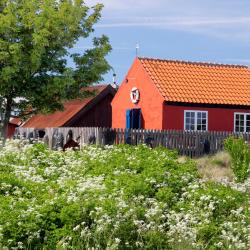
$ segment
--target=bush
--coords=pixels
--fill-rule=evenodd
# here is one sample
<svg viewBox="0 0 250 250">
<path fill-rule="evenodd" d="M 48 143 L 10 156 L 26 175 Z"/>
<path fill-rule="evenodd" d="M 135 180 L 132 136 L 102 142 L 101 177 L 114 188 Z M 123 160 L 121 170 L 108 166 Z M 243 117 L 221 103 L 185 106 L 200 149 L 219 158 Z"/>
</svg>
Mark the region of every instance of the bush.
<svg viewBox="0 0 250 250">
<path fill-rule="evenodd" d="M 24 145 L 19 141 L 13 141 L 0 151 L 0 249 L 49 249 L 53 250 L 84 249 L 192 249 L 250 249 L 250 243 L 247 237 L 250 233 L 249 222 L 249 198 L 246 194 L 248 190 L 239 191 L 220 183 L 206 182 L 199 177 L 196 165 L 190 160 L 180 163 L 175 152 L 162 148 L 151 149 L 143 145 L 134 147 L 125 145 L 103 147 L 87 146 L 78 151 L 69 150 L 65 152 L 51 151 L 42 145 Z"/>
<path fill-rule="evenodd" d="M 250 160 L 250 150 L 248 146 L 244 141 L 242 138 L 237 139 L 232 137 L 229 137 L 229 138 L 225 140 L 224 147 L 225 145 L 225 150 L 228 151 L 232 159 L 232 169 L 238 182 L 242 182 L 246 180 L 249 175 L 250 171 L 249 172 Z"/>
</svg>

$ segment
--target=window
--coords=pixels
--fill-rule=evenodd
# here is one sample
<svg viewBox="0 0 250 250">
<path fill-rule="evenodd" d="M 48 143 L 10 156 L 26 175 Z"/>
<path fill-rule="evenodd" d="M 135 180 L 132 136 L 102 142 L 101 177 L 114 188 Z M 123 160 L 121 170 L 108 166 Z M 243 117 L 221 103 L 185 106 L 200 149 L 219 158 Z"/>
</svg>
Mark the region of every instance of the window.
<svg viewBox="0 0 250 250">
<path fill-rule="evenodd" d="M 250 113 L 235 113 L 234 116 L 234 131 L 237 132 L 250 132 Z"/>
<path fill-rule="evenodd" d="M 17 116 L 15 117 L 19 116 L 20 112 L 20 110 L 16 108 L 14 108 L 11 112 L 12 117 L 13 116 Z"/>
<path fill-rule="evenodd" d="M 208 112 L 206 111 L 185 111 L 184 114 L 184 126 L 185 130 L 206 131 L 207 131 L 208 117 Z"/>
</svg>

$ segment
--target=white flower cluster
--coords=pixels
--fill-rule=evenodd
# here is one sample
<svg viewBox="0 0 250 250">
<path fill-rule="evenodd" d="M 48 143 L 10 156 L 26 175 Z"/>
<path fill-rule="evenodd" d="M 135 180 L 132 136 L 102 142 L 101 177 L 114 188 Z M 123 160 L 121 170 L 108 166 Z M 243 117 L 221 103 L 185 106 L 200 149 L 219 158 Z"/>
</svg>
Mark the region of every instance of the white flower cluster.
<svg viewBox="0 0 250 250">
<path fill-rule="evenodd" d="M 150 249 L 147 241 L 155 243 L 159 249 L 175 249 L 176 245 L 187 244 L 190 248 L 205 249 L 250 249 L 249 200 L 249 178 L 244 184 L 238 184 L 224 180 L 219 183 L 211 183 L 196 177 L 188 163 L 178 163 L 177 159 L 171 157 L 166 151 L 148 149 L 145 145 L 132 148 L 127 146 L 107 146 L 103 148 L 92 146 L 85 146 L 79 151 L 67 150 L 66 152 L 54 151 L 35 145 L 31 146 L 21 141 L 10 141 L 0 152 L 0 196 L 1 200 L 0 209 L 0 249 L 19 249 L 34 248 L 34 244 L 41 244 L 39 247 L 43 248 L 42 244 L 47 244 L 54 241 L 57 249 Z M 238 196 L 248 197 L 248 203 L 238 204 Z M 178 170 L 184 166 L 182 172 Z M 49 230 L 55 230 L 52 234 Z"/>
</svg>

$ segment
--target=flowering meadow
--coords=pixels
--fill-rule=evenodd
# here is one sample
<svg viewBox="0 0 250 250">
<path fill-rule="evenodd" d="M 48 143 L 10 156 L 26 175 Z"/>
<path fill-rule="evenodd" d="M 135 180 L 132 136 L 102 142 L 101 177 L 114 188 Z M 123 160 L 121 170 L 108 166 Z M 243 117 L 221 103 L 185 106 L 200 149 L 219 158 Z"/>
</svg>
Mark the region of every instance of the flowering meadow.
<svg viewBox="0 0 250 250">
<path fill-rule="evenodd" d="M 123 145 L 102 147 L 92 146 L 85 146 L 79 151 L 51 151 L 43 144 L 30 145 L 22 141 L 14 140 L 8 142 L 4 148 L 0 150 L 0 249 L 46 249 L 50 250 L 59 249 L 170 249 L 250 249 L 250 179 L 241 184 L 228 181 L 213 182 L 200 177 L 195 164 L 193 160 L 178 161 L 178 153 L 162 148 L 150 149 L 144 145 L 136 146 Z"/>
</svg>

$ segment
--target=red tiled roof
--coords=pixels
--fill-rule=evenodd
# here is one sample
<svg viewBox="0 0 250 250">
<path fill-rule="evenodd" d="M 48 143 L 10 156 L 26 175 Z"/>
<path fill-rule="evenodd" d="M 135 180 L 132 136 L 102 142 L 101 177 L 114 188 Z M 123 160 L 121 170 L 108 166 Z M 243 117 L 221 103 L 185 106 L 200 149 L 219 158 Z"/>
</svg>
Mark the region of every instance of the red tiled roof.
<svg viewBox="0 0 250 250">
<path fill-rule="evenodd" d="M 24 124 L 22 127 L 46 128 L 47 127 L 58 127 L 62 126 L 73 117 L 81 110 L 92 100 L 108 86 L 109 85 L 100 85 L 96 86 L 92 86 L 83 89 L 90 92 L 92 91 L 96 93 L 94 94 L 96 95 L 82 99 L 78 99 L 65 102 L 64 105 L 64 110 L 62 111 L 57 111 L 54 113 L 46 115 L 39 114 L 32 117 L 26 122 Z"/>
<path fill-rule="evenodd" d="M 250 105 L 250 70 L 247 66 L 235 65 L 230 65 L 207 63 L 191 62 L 145 58 L 138 58 L 154 83 L 166 101 L 175 102 L 195 103 L 214 104 L 243 105 Z"/>
<path fill-rule="evenodd" d="M 17 126 L 20 126 L 22 122 L 20 118 L 16 117 L 15 118 L 11 118 L 9 121 L 10 124 L 13 124 Z"/>
</svg>

